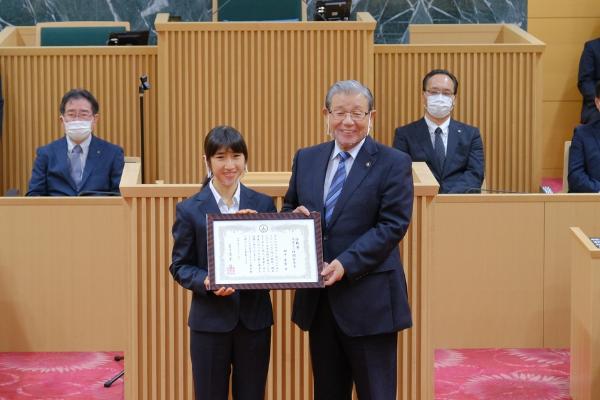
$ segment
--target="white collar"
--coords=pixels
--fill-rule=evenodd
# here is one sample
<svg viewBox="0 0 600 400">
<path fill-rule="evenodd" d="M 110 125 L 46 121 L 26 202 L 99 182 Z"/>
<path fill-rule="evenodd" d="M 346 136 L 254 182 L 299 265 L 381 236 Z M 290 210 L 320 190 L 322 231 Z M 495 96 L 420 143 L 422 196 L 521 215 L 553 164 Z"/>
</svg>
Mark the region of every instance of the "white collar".
<svg viewBox="0 0 600 400">
<path fill-rule="evenodd" d="M 92 139 L 92 134 L 90 134 L 83 142 L 79 144 L 81 146 L 83 153 L 87 153 Z M 65 134 L 68 146 L 68 153 L 71 153 L 73 149 L 76 145 L 69 137 L 69 136 Z"/>
<path fill-rule="evenodd" d="M 449 126 L 451 118 L 447 118 L 441 125 L 437 125 L 436 123 L 432 121 L 425 115 L 424 118 L 429 130 L 429 132 L 433 134 L 438 127 L 441 128 L 441 129 L 443 133 L 447 133 L 449 130 Z"/>
<path fill-rule="evenodd" d="M 346 152 L 350 154 L 353 160 L 357 158 L 356 157 L 358 153 L 362 147 L 366 139 L 366 135 L 364 138 L 351 149 L 347 151 Z M 331 160 L 335 158 L 340 153 L 344 151 L 339 147 L 339 146 L 337 142 L 338 141 L 334 141 L 334 149 L 330 158 Z"/>
<path fill-rule="evenodd" d="M 209 187 L 216 201 L 219 206 L 223 205 L 227 205 L 226 204 L 222 197 L 217 190 L 213 183 L 213 179 L 211 179 L 209 183 Z M 241 186 L 239 180 L 237 186 L 237 187 L 232 200 L 232 206 L 228 208 L 235 206 L 239 207 L 240 202 L 240 198 Z"/>
</svg>

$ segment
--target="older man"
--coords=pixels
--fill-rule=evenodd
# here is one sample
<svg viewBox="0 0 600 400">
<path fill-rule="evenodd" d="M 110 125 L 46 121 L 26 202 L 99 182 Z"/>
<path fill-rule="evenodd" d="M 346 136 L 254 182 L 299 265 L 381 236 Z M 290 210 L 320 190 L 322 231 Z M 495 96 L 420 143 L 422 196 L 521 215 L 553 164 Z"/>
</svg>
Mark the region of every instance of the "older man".
<svg viewBox="0 0 600 400">
<path fill-rule="evenodd" d="M 283 211 L 303 212 L 318 211 L 322 214 L 325 289 L 296 290 L 292 319 L 301 329 L 308 330 L 313 371 L 315 400 L 350 400 L 354 381 L 359 399 L 393 400 L 396 395 L 397 332 L 412 325 L 404 273 L 397 245 L 407 231 L 412 213 L 413 185 L 409 156 L 374 141 L 369 135 L 375 114 L 371 91 L 357 81 L 342 81 L 334 84 L 327 93 L 323 115 L 333 140 L 312 147 L 301 149 L 295 155 L 289 187 L 284 200 Z"/>
<path fill-rule="evenodd" d="M 122 148 L 103 140 L 92 134 L 95 129 L 99 115 L 99 106 L 97 101 L 91 93 L 83 89 L 72 89 L 63 96 L 60 106 L 60 119 L 63 125 L 65 136 L 38 149 L 28 189 L 27 196 L 64 196 L 119 194 L 119 185 L 124 165 L 124 154 Z"/>
<path fill-rule="evenodd" d="M 454 75 L 447 70 L 435 69 L 425 75 L 422 85 L 422 99 L 424 107 L 424 117 L 407 125 L 397 128 L 395 132 L 394 147 L 410 155 L 413 161 L 425 161 L 440 185 L 439 193 L 476 193 L 481 188 L 484 176 L 484 156 L 483 145 L 478 128 L 451 119 L 451 114 L 455 103 L 458 90 L 458 81 Z"/>
</svg>

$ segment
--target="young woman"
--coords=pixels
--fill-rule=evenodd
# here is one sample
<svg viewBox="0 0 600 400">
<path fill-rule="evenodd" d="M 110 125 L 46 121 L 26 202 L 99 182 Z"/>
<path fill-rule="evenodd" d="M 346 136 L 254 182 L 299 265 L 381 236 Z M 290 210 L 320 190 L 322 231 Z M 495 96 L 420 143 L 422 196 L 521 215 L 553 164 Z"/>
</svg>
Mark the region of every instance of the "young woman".
<svg viewBox="0 0 600 400">
<path fill-rule="evenodd" d="M 232 391 L 234 399 L 263 400 L 270 356 L 271 326 L 273 322 L 271 301 L 267 290 L 235 290 L 226 286 L 214 291 L 208 291 L 206 215 L 212 213 L 232 213 L 277 212 L 271 197 L 251 190 L 239 182 L 245 170 L 248 157 L 247 147 L 241 134 L 230 126 L 217 126 L 209 132 L 204 142 L 204 150 L 208 173 L 200 192 L 177 205 L 175 222 L 172 230 L 174 241 L 170 271 L 176 281 L 185 288 L 193 292 L 188 324 L 190 328 L 190 348 L 196 399 L 219 400 L 228 398 L 229 378 L 233 369 Z"/>
</svg>

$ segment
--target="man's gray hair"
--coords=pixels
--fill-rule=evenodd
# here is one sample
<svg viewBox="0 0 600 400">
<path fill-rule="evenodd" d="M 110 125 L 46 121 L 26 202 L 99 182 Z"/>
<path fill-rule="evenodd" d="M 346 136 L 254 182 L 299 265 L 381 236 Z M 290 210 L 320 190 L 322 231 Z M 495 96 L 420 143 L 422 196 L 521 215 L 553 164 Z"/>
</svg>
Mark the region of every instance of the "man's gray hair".
<svg viewBox="0 0 600 400">
<path fill-rule="evenodd" d="M 374 101 L 373 96 L 370 90 L 365 86 L 359 82 L 355 80 L 346 80 L 344 81 L 338 81 L 331 86 L 328 91 L 325 100 L 325 105 L 327 109 L 331 111 L 330 107 L 331 107 L 332 98 L 337 94 L 343 93 L 344 94 L 360 94 L 364 96 L 368 102 L 368 111 L 373 110 Z"/>
</svg>

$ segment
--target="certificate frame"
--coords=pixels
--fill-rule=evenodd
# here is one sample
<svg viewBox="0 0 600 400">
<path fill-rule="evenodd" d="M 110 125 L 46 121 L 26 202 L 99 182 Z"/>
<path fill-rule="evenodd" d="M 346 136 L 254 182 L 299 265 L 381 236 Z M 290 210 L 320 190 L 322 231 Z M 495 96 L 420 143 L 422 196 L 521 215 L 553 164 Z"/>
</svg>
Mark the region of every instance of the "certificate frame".
<svg viewBox="0 0 600 400">
<path fill-rule="evenodd" d="M 311 212 L 309 216 L 299 213 L 259 213 L 237 214 L 207 214 L 207 247 L 209 290 L 215 290 L 222 287 L 231 287 L 235 289 L 281 289 L 324 288 L 324 280 L 321 274 L 323 266 L 323 258 L 321 216 L 319 212 Z M 223 271 L 226 257 L 224 254 L 228 248 L 231 254 L 232 246 L 239 246 L 243 244 L 247 253 L 249 243 L 232 240 L 239 237 L 227 233 L 228 229 L 237 233 L 241 231 L 248 231 L 252 238 L 261 242 L 257 245 L 259 254 L 270 254 L 269 250 L 273 250 L 273 229 L 279 229 L 286 224 L 293 227 L 295 222 L 301 222 L 295 225 L 299 229 L 294 229 L 294 233 L 304 233 L 294 243 L 301 254 L 300 259 L 307 261 L 303 265 L 303 269 L 293 271 L 303 273 L 301 277 L 290 272 L 290 277 L 280 276 L 286 272 L 282 272 L 277 278 L 269 274 L 263 281 L 258 278 L 233 278 Z M 253 258 L 251 265 L 257 265 L 257 258 L 254 254 L 246 257 Z M 269 241 L 266 237 L 270 231 L 271 246 L 269 249 Z M 230 264 L 228 272 L 237 270 Z M 265 239 L 261 241 L 261 234 L 265 234 Z M 277 250 L 280 241 L 278 238 L 277 243 Z M 229 260 L 234 259 L 230 255 Z M 295 259 L 291 262 L 295 265 Z M 249 269 L 244 266 L 243 270 Z M 277 270 L 281 269 L 279 264 Z"/>
</svg>

